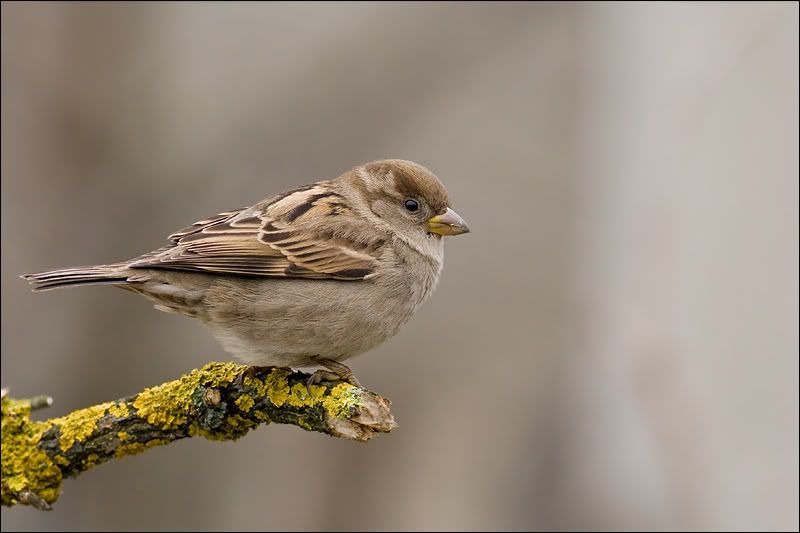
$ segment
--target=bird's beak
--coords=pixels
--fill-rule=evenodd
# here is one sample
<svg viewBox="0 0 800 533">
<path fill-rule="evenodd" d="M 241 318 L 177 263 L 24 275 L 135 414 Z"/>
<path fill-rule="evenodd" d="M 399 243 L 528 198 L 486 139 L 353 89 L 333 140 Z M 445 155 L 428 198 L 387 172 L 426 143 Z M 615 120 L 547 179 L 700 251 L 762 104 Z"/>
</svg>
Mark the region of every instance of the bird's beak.
<svg viewBox="0 0 800 533">
<path fill-rule="evenodd" d="M 428 231 L 434 233 L 444 236 L 449 236 L 462 234 L 470 231 L 466 223 L 456 212 L 448 207 L 445 213 L 431 218 L 427 221 Z"/>
</svg>

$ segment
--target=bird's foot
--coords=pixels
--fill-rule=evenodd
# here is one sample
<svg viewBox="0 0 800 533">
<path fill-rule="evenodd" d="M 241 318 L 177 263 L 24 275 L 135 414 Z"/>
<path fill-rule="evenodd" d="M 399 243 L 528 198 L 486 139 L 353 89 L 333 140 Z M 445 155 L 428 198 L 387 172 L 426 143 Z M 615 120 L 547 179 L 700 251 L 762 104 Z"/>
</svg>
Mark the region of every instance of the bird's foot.
<svg viewBox="0 0 800 533">
<path fill-rule="evenodd" d="M 358 388 L 363 388 L 359 381 L 354 375 L 351 369 L 345 365 L 334 360 L 322 358 L 315 358 L 314 361 L 325 368 L 315 371 L 308 379 L 306 385 L 309 392 L 312 385 L 317 385 L 322 381 L 343 380 Z"/>
</svg>

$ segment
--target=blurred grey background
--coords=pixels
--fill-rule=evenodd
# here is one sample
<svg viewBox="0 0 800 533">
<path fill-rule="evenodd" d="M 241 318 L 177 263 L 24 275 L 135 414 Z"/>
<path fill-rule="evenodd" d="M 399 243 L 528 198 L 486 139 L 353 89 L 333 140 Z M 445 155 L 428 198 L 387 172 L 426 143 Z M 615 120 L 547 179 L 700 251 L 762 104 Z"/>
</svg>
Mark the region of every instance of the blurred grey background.
<svg viewBox="0 0 800 533">
<path fill-rule="evenodd" d="M 2 383 L 18 396 L 48 393 L 56 399 L 47 417 L 137 392 L 213 360 L 229 360 L 200 323 L 157 312 L 143 299 L 111 288 L 86 288 L 32 295 L 19 275 L 30 271 L 126 259 L 162 245 L 168 233 L 213 213 L 248 204 L 289 187 L 336 175 L 361 162 L 390 157 L 418 160 L 439 175 L 474 233 L 448 241 L 444 276 L 434 296 L 399 336 L 351 363 L 362 383 L 392 399 L 400 428 L 363 446 L 286 426 L 263 427 L 235 444 L 191 439 L 100 467 L 68 481 L 53 513 L 24 508 L 2 509 L 3 530 L 418 529 L 798 529 L 798 4 L 536 4 L 433 3 L 104 4 L 2 3 Z"/>
</svg>

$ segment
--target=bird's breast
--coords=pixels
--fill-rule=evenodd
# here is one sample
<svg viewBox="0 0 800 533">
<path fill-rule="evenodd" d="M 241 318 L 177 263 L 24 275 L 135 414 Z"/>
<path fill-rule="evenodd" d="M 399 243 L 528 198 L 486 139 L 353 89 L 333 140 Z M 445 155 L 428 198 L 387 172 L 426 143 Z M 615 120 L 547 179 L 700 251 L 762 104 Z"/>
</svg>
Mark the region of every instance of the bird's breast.
<svg viewBox="0 0 800 533">
<path fill-rule="evenodd" d="M 386 268 L 367 280 L 356 281 L 278 279 L 250 280 L 246 283 L 220 284 L 206 298 L 208 309 L 206 322 L 227 350 L 250 364 L 286 366 L 302 366 L 314 363 L 309 359 L 316 356 L 337 360 L 343 360 L 374 348 L 396 333 L 409 319 L 435 288 L 440 268 L 426 262 L 398 263 L 392 268 Z"/>
</svg>

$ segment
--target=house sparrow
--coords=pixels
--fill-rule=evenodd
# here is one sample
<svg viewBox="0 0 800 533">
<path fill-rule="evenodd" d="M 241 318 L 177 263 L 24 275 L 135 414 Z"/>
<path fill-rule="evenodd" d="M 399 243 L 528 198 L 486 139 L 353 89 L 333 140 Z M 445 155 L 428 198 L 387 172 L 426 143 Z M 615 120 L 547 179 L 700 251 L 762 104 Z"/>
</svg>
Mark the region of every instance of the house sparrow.
<svg viewBox="0 0 800 533">
<path fill-rule="evenodd" d="M 62 269 L 22 276 L 38 291 L 71 286 L 108 284 L 138 293 L 153 301 L 155 309 L 196 318 L 205 323 L 226 350 L 254 367 L 326 367 L 312 375 L 313 382 L 337 377 L 358 384 L 350 369 L 340 362 L 374 347 L 393 336 L 434 290 L 443 266 L 443 237 L 469 232 L 465 221 L 449 207 L 447 192 L 436 176 L 423 166 L 406 160 L 383 160 L 360 165 L 332 180 L 321 181 L 272 196 L 250 207 L 221 213 L 170 235 L 167 246 L 128 261 L 104 265 Z"/>
</svg>

